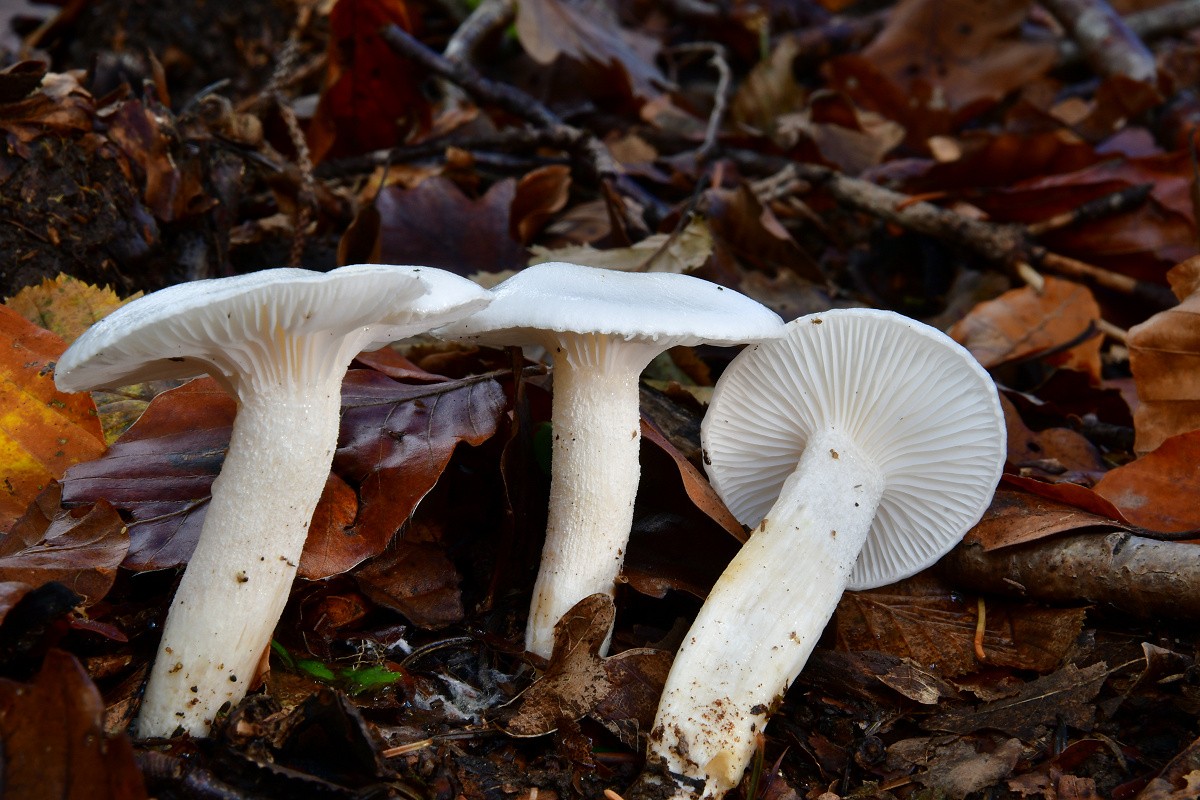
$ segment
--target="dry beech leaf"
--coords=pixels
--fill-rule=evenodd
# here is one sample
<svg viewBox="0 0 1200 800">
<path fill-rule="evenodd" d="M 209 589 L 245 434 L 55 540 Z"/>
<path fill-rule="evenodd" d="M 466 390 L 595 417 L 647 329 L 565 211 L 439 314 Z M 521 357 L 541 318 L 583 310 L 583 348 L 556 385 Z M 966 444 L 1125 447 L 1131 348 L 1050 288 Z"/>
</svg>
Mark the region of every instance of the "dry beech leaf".
<svg viewBox="0 0 1200 800">
<path fill-rule="evenodd" d="M 713 242 L 711 232 L 707 224 L 700 218 L 695 218 L 676 234 L 653 234 L 628 247 L 603 249 L 598 249 L 586 244 L 554 248 L 532 246 L 530 265 L 552 261 L 563 261 L 601 268 L 626 271 L 687 273 L 700 268 L 712 254 Z"/>
<path fill-rule="evenodd" d="M 79 596 L 81 605 L 93 605 L 108 593 L 129 547 L 129 537 L 121 517 L 111 505 L 101 500 L 85 513 L 65 511 L 61 505 L 61 488 L 56 482 L 46 489 L 15 524 L 9 534 L 0 537 L 0 621 L 25 594 L 50 582 L 58 582 Z"/>
<path fill-rule="evenodd" d="M 1094 384 L 1100 381 L 1100 347 L 1103 339 L 1094 326 L 1100 315 L 1098 304 L 1085 286 L 1047 276 L 1042 292 L 1026 287 L 1012 290 L 991 301 L 980 304 L 950 329 L 949 335 L 968 349 L 985 368 L 992 368 L 1001 364 L 1038 357 L 1048 351 L 1056 351 L 1045 358 L 1051 365 L 1085 372 Z"/>
<path fill-rule="evenodd" d="M 140 292 L 122 301 L 109 287 L 97 287 L 61 273 L 54 279 L 45 278 L 40 285 L 26 287 L 3 303 L 35 324 L 56 334 L 68 343 L 72 342 L 90 326 L 126 302 L 140 296 Z"/>
<path fill-rule="evenodd" d="M 1112 528 L 1133 529 L 1114 520 L 1059 502 L 1026 492 L 998 489 L 984 517 L 966 535 L 964 542 L 981 546 L 985 552 L 1035 541 L 1060 533 L 1089 528 Z"/>
<path fill-rule="evenodd" d="M 1030 478 L 1004 473 L 1001 479 L 1006 484 L 1042 497 L 1071 506 L 1107 519 L 1111 520 L 1120 527 L 1131 528 L 1135 527 L 1112 502 L 1100 495 L 1093 489 L 1073 483 L 1058 483 L 1052 484 Z"/>
<path fill-rule="evenodd" d="M 979 669 L 974 647 L 978 604 L 964 599 L 925 573 L 889 587 L 863 592 L 847 592 L 839 603 L 836 617 L 838 646 L 852 650 L 878 650 L 928 666 L 942 676 L 955 676 Z M 1081 631 L 1084 609 L 1054 609 L 988 601 L 983 646 L 989 664 L 1044 672 L 1056 666 Z"/>
<path fill-rule="evenodd" d="M 604 594 L 594 594 L 578 602 L 555 626 L 553 651 L 545 673 L 521 696 L 516 712 L 505 724 L 506 733 L 519 737 L 542 736 L 586 716 L 592 716 L 631 747 L 637 747 L 637 732 L 650 730 L 672 657 L 668 652 L 643 648 L 628 650 L 606 658 L 598 655 L 616 616 L 613 599 Z"/>
<path fill-rule="evenodd" d="M 59 800 L 139 800 L 147 796 L 129 738 L 123 733 L 109 739 L 103 728 L 104 702 L 82 666 L 72 655 L 53 649 L 46 656 L 40 671 L 30 685 L 0 678 L 0 760 L 5 798 L 55 798 Z"/>
<path fill-rule="evenodd" d="M 1153 451 L 1130 463 L 1107 472 L 1095 486 L 1096 493 L 1112 502 L 1130 522 L 1147 530 L 1165 533 L 1176 533 L 1200 530 L 1200 506 L 1195 502 L 1200 489 L 1200 431 L 1193 431 L 1168 438 Z"/>
<path fill-rule="evenodd" d="M 54 362 L 65 349 L 65 343 L 57 335 L 36 326 L 12 309 L 0 305 L 0 407 L 4 412 L 0 417 L 0 464 L 4 465 L 0 487 L 0 531 L 7 530 L 41 491 L 73 464 L 96 458 L 104 451 L 105 445 L 95 407 L 88 393 L 64 394 L 55 389 L 52 374 Z"/>
<path fill-rule="evenodd" d="M 518 182 L 510 210 L 510 234 L 523 244 L 530 244 L 551 218 L 566 206 L 572 184 L 570 169 L 564 165 L 549 165 L 526 173 Z"/>
<path fill-rule="evenodd" d="M 1023 475 L 1054 480 L 1059 476 L 1070 473 L 1096 474 L 1103 473 L 1107 467 L 1098 448 L 1082 435 L 1068 428 L 1054 427 L 1035 432 L 1026 426 L 1015 406 L 1008 398 L 1001 394 L 1000 399 L 1005 419 L 1007 439 L 1007 461 Z"/>
<path fill-rule="evenodd" d="M 1200 293 L 1192 293 L 1184 296 L 1178 306 L 1161 312 L 1129 330 L 1128 342 L 1130 363 L 1140 403 L 1134 413 L 1135 449 L 1141 455 L 1158 448 L 1168 437 L 1200 428 Z M 1191 281 L 1185 275 L 1200 269 L 1200 256 L 1172 269 L 1177 286 L 1189 288 Z"/>
<path fill-rule="evenodd" d="M 1036 679 L 1026 684 L 1015 695 L 984 704 L 978 708 L 955 709 L 929 717 L 920 724 L 924 729 L 966 734 L 973 733 L 983 728 L 993 728 L 1030 742 L 1044 733 L 1047 726 L 1066 725 L 1086 731 L 1093 725 L 1096 708 L 1093 701 L 1108 677 L 1107 665 L 1100 662 L 1081 669 L 1070 663 L 1053 673 Z"/>
</svg>

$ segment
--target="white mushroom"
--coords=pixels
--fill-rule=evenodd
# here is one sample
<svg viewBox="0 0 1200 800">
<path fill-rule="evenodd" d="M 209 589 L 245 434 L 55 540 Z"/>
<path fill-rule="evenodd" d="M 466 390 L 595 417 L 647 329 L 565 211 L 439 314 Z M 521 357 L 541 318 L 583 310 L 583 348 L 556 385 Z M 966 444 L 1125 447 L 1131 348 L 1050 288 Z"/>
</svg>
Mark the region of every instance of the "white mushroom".
<svg viewBox="0 0 1200 800">
<path fill-rule="evenodd" d="M 178 729 L 203 736 L 222 705 L 242 699 L 287 600 L 316 503 L 326 481 L 338 437 L 341 382 L 350 361 L 358 353 L 451 321 L 485 305 L 490 296 L 470 282 L 437 269 L 360 264 L 323 273 L 297 269 L 268 270 L 241 276 L 176 285 L 131 302 L 96 324 L 75 342 L 57 363 L 55 381 L 64 392 L 111 387 L 158 378 L 187 378 L 208 372 L 238 399 L 238 409 L 222 471 L 213 484 L 201 534 L 172 603 L 137 724 L 140 737 L 170 736 Z"/>
<path fill-rule="evenodd" d="M 594 593 L 613 594 L 632 524 L 633 508 L 640 472 L 639 375 L 655 356 L 675 345 L 693 345 L 705 342 L 727 345 L 782 336 L 783 321 L 764 306 L 732 290 L 690 276 L 662 273 L 629 273 L 551 261 L 527 268 L 495 287 L 493 302 L 485 309 L 436 333 L 503 345 L 542 345 L 554 358 L 552 474 L 546 538 L 526 632 L 526 649 L 547 658 L 551 654 L 554 625 L 576 602 Z"/>
<path fill-rule="evenodd" d="M 678 651 L 657 712 L 645 782 L 667 781 L 674 798 L 719 798 L 739 782 L 773 703 L 799 674 L 845 589 L 868 589 L 905 578 L 927 567 L 949 550 L 986 509 L 1003 468 L 1006 441 L 1002 413 L 993 381 L 968 352 L 937 330 L 891 312 L 857 309 L 814 314 L 791 322 L 785 338 L 742 351 L 719 380 L 702 429 L 705 463 L 715 488 L 740 522 L 757 528 L 717 582 Z"/>
</svg>

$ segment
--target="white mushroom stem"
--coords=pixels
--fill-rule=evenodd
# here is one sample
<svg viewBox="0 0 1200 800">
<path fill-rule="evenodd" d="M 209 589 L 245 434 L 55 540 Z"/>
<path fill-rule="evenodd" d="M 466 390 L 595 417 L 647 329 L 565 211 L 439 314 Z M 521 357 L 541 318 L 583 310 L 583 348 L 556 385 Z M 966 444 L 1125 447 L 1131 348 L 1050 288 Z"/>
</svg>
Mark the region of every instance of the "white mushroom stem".
<svg viewBox="0 0 1200 800">
<path fill-rule="evenodd" d="M 563 334 L 554 354 L 552 475 L 546 537 L 526 631 L 526 649 L 548 659 L 552 650 L 554 625 L 578 601 L 594 593 L 614 594 L 633 520 L 633 510 L 640 473 L 640 433 L 639 374 L 662 347 L 629 342 L 599 334 Z"/>
<path fill-rule="evenodd" d="M 171 736 L 178 728 L 197 736 L 206 734 L 217 711 L 227 702 L 236 703 L 245 694 L 287 601 L 314 510 L 327 479 L 338 436 L 341 370 L 333 378 L 299 389 L 300 378 L 288 385 L 243 392 L 222 471 L 214 482 L 198 546 L 188 564 L 170 610 L 136 728 L 140 737 Z"/>
<path fill-rule="evenodd" d="M 716 583 L 679 650 L 667 680 L 652 732 L 649 777 L 660 764 L 676 777 L 674 798 L 717 798 L 737 785 L 753 754 L 756 734 L 765 726 L 770 708 L 802 669 L 836 607 L 863 546 L 884 489 L 884 478 L 876 463 L 846 435 L 834 430 L 814 434 L 771 510 Z"/>
</svg>

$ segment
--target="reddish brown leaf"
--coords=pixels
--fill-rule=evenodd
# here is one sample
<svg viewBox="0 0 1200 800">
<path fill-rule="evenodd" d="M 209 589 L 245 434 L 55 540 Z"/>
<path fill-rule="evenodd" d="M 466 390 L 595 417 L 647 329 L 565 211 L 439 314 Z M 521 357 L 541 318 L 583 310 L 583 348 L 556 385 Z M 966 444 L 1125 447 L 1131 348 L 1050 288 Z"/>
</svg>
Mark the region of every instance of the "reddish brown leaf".
<svg viewBox="0 0 1200 800">
<path fill-rule="evenodd" d="M 996 493 L 988 510 L 978 524 L 968 532 L 963 541 L 980 545 L 986 552 L 1039 540 L 1058 533 L 1096 527 L 1121 527 L 1129 531 L 1129 527 L 1106 517 L 1029 493 L 1000 489 Z"/>
<path fill-rule="evenodd" d="M 1110 501 L 1134 524 L 1151 531 L 1173 533 L 1200 530 L 1200 508 L 1194 500 L 1200 491 L 1200 430 L 1170 437 L 1154 451 L 1128 464 L 1109 471 L 1096 485 L 1095 492 Z"/>
<path fill-rule="evenodd" d="M 846 592 L 837 609 L 837 634 L 839 647 L 852 650 L 878 650 L 926 665 L 942 676 L 955 676 L 979 669 L 974 644 L 978 607 L 976 602 L 963 599 L 928 575 L 920 575 L 895 585 L 866 592 Z M 983 646 L 988 664 L 1040 671 L 1054 669 L 1082 628 L 1084 609 L 1049 609 L 988 601 Z"/>
<path fill-rule="evenodd" d="M 175 133 L 164 129 L 160 115 L 139 101 L 130 100 L 121 104 L 109 119 L 109 136 L 140 171 L 144 183 L 143 196 L 146 205 L 159 220 L 172 221 L 194 212 L 201 211 L 218 201 L 207 195 L 198 175 L 180 169 L 172 153 Z"/>
<path fill-rule="evenodd" d="M 641 433 L 645 440 L 658 447 L 670 457 L 678 469 L 687 495 L 697 507 L 738 541 L 744 542 L 747 537 L 743 527 L 732 514 L 705 477 L 684 455 L 667 440 L 649 420 L 643 417 L 641 424 Z"/>
<path fill-rule="evenodd" d="M 819 281 L 823 278 L 819 269 L 812 260 L 798 245 L 772 211 L 760 203 L 747 185 L 740 185 L 735 189 L 714 189 L 705 194 L 709 223 L 717 253 L 727 258 L 732 257 L 747 267 L 768 272 L 793 272 L 805 279 Z"/>
<path fill-rule="evenodd" d="M 375 200 L 381 219 L 381 259 L 384 263 L 421 264 L 446 269 L 465 276 L 480 272 L 497 272 L 519 268 L 525 264 L 524 249 L 510 234 L 510 211 L 515 195 L 515 181 L 508 179 L 496 182 L 483 197 L 473 200 L 464 195 L 451 180 L 440 176 L 427 179 L 411 190 L 391 185 L 383 189 Z"/>
<path fill-rule="evenodd" d="M 110 738 L 103 733 L 104 700 L 74 656 L 54 649 L 47 654 L 41 670 L 30 685 L 0 678 L 0 770 L 5 798 L 58 798 L 62 800 L 138 800 L 147 796 L 128 737 L 123 734 Z"/>
<path fill-rule="evenodd" d="M 52 376 L 54 362 L 66 347 L 57 335 L 36 326 L 8 307 L 0 306 L 0 409 L 0 462 L 3 466 L 0 484 L 0 531 L 7 529 L 51 480 L 59 478 L 69 465 L 97 457 L 105 446 L 94 404 L 87 393 L 63 394 L 55 388 Z"/>
<path fill-rule="evenodd" d="M 1073 483 L 1058 483 L 1052 484 L 1037 480 L 1005 473 L 1002 477 L 1003 482 L 1041 497 L 1062 503 L 1111 520 L 1123 527 L 1134 527 L 1115 505 L 1092 489 Z"/>
<path fill-rule="evenodd" d="M 81 604 L 90 605 L 102 599 L 111 588 L 117 569 L 129 548 L 129 538 L 123 522 L 114 508 L 103 500 L 85 513 L 72 513 L 61 508 L 61 489 L 56 482 L 46 489 L 15 524 L 9 534 L 0 536 L 0 582 L 7 586 L 0 600 L 0 621 L 25 593 L 53 581 L 61 583 L 82 598 Z"/>
<path fill-rule="evenodd" d="M 1184 292 L 1178 306 L 1159 313 L 1130 329 L 1128 340 L 1130 365 L 1140 401 L 1134 416 L 1137 453 L 1147 453 L 1157 448 L 1169 437 L 1200 428 L 1200 324 L 1200 293 Z M 1170 273 L 1178 286 L 1190 288 L 1196 272 L 1200 270 L 1200 256 L 1180 264 Z"/>
<path fill-rule="evenodd" d="M 356 534 L 353 529 L 358 510 L 358 498 L 355 490 L 337 475 L 330 473 L 321 498 L 315 510 L 297 572 L 300 577 L 316 580 L 345 572 L 377 552 L 369 546 L 364 538 Z"/>
<path fill-rule="evenodd" d="M 1000 398 L 1004 413 L 1007 438 L 1007 462 L 1024 476 L 1044 478 L 1052 482 L 1087 477 L 1104 472 L 1107 468 L 1097 447 L 1082 435 L 1068 428 L 1055 427 L 1035 432 L 1026 426 L 1013 403 L 1002 394 Z"/>
<path fill-rule="evenodd" d="M 1099 382 L 1101 336 L 1094 326 L 1100 315 L 1099 307 L 1087 288 L 1069 281 L 1047 277 L 1042 292 L 1029 287 L 1012 290 L 991 301 L 979 304 L 949 331 L 951 337 L 969 349 L 985 368 L 991 368 L 1004 363 L 1034 358 L 1048 351 L 1056 351 L 1045 359 L 1053 365 L 1085 372 L 1093 382 Z"/>
<path fill-rule="evenodd" d="M 362 592 L 375 603 L 403 614 L 412 623 L 422 628 L 435 629 L 461 621 L 464 615 L 459 586 L 460 576 L 452 563 L 439 546 L 423 542 L 411 543 L 400 539 L 388 551 L 356 571 L 355 577 Z"/>
<path fill-rule="evenodd" d="M 523 176 L 517 184 L 510 212 L 510 234 L 515 240 L 527 245 L 532 242 L 548 221 L 566 206 L 571 185 L 570 169 L 563 165 L 549 165 L 535 170 Z"/>
<path fill-rule="evenodd" d="M 338 0 L 330 13 L 329 64 L 325 86 L 309 129 L 309 144 L 314 161 L 357 154 L 399 145 L 410 132 L 428 128 L 431 112 L 429 104 L 419 87 L 420 76 L 414 74 L 412 63 L 396 54 L 378 34 L 383 27 L 394 24 L 412 33 L 413 23 L 407 3 L 402 0 Z"/>
<path fill-rule="evenodd" d="M 459 442 L 478 445 L 495 434 L 507 402 L 503 389 L 492 378 L 478 377 L 423 386 L 404 385 L 372 371 L 351 370 L 343 385 L 342 433 L 334 462 L 334 471 L 359 487 L 361 507 L 354 533 L 370 543 L 370 552 L 380 553 L 444 470 Z"/>
</svg>

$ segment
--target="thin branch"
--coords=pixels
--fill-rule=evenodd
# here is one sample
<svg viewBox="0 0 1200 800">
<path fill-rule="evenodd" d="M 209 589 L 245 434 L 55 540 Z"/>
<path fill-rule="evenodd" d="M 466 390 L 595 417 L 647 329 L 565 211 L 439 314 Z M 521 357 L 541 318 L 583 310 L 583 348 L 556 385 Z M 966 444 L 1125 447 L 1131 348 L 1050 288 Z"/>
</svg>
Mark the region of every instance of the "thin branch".
<svg viewBox="0 0 1200 800">
<path fill-rule="evenodd" d="M 1041 0 L 1041 4 L 1059 21 L 1078 45 L 1084 58 L 1096 73 L 1103 76 L 1122 75 L 1135 80 L 1152 83 L 1156 80 L 1156 68 L 1154 56 L 1138 36 L 1105 0 Z"/>
</svg>

